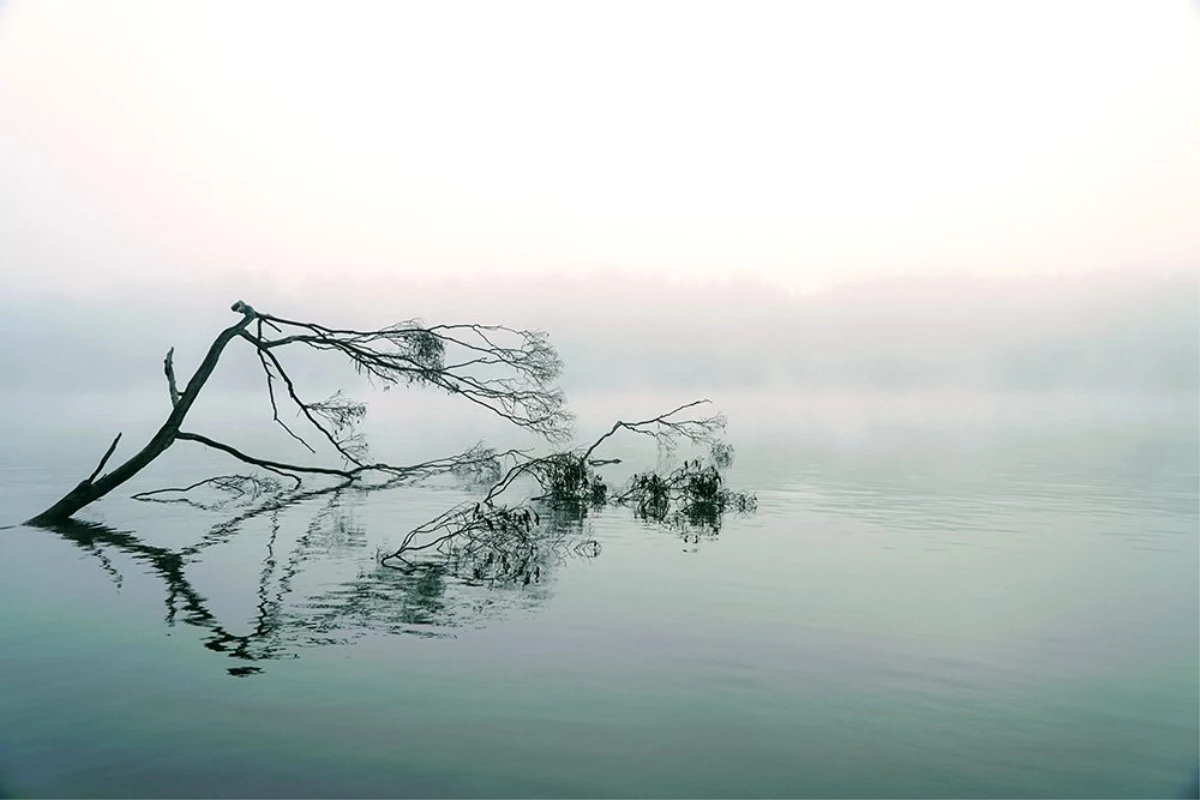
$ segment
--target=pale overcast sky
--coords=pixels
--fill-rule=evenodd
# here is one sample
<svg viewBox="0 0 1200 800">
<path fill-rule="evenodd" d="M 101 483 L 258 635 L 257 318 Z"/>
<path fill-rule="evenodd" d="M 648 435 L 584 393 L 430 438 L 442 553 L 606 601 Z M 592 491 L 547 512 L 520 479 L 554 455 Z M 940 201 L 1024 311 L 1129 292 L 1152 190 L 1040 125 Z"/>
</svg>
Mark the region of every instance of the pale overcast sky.
<svg viewBox="0 0 1200 800">
<path fill-rule="evenodd" d="M 230 268 L 286 282 L 329 272 L 410 277 L 617 272 L 709 279 L 741 272 L 800 289 L 852 277 L 917 270 L 1011 273 L 1193 267 L 1200 258 L 1200 16 L 1186 0 L 939 2 L 573 3 L 77 2 L 21 0 L 0 4 L 0 271 L 9 287 L 73 287 L 164 272 L 196 278 Z"/>
</svg>

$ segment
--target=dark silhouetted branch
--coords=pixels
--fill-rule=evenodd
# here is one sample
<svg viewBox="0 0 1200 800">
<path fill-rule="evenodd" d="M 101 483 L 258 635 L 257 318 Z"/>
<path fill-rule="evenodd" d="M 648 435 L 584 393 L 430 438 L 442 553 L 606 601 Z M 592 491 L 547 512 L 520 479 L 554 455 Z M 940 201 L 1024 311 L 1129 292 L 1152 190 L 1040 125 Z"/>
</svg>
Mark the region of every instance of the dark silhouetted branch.
<svg viewBox="0 0 1200 800">
<path fill-rule="evenodd" d="M 272 411 L 273 421 L 280 425 L 284 431 L 288 433 L 290 437 L 297 441 L 311 453 L 316 454 L 315 449 L 302 437 L 297 434 L 284 422 L 280 418 L 274 388 L 274 376 L 270 366 L 267 361 L 265 349 L 257 348 L 256 353 L 265 376 L 269 399 Z M 258 321 L 258 339 L 262 338 L 263 321 L 260 317 Z"/>
<path fill-rule="evenodd" d="M 180 394 L 178 390 L 173 361 L 174 348 L 172 347 L 168 351 L 164 359 L 164 371 L 168 384 L 169 393 L 172 406 L 178 405 L 180 398 Z"/>
<path fill-rule="evenodd" d="M 350 480 L 356 477 L 369 467 L 358 467 L 349 470 L 327 467 L 320 467 L 292 464 L 253 457 L 229 445 L 195 433 L 180 431 L 175 436 L 179 440 L 196 442 L 226 453 L 239 460 L 268 470 L 284 473 L 298 473 L 339 477 Z"/>
<path fill-rule="evenodd" d="M 538 457 L 517 457 L 507 471 L 497 477 L 480 500 L 459 504 L 407 533 L 397 549 L 381 558 L 383 565 L 410 570 L 413 558 L 431 550 L 446 555 L 475 553 L 481 551 L 532 552 L 546 545 L 543 518 L 562 519 L 564 514 L 580 520 L 589 510 L 608 505 L 634 505 L 635 515 L 647 520 L 717 530 L 725 510 L 748 511 L 754 508 L 754 497 L 725 489 L 721 471 L 732 463 L 732 448 L 718 438 L 725 425 L 723 416 L 689 417 L 682 413 L 708 403 L 699 399 L 657 416 L 634 422 L 620 421 L 586 448 Z M 597 449 L 621 430 L 652 438 L 663 452 L 671 453 L 680 442 L 709 445 L 711 464 L 691 459 L 665 476 L 652 472 L 636 475 L 624 491 L 614 491 L 595 471 L 595 467 L 616 462 L 620 459 L 593 459 Z M 541 493 L 515 505 L 502 504 L 499 499 L 523 477 L 531 478 Z"/>
<path fill-rule="evenodd" d="M 104 454 L 94 470 L 86 480 L 87 483 L 92 483 L 102 471 L 104 467 L 113 454 L 123 434 L 119 432 L 112 442 L 107 450 Z"/>
<path fill-rule="evenodd" d="M 174 405 L 168 418 L 143 448 L 111 472 L 97 477 L 98 473 L 81 482 L 57 502 L 27 522 L 33 525 L 45 525 L 67 519 L 87 505 L 104 496 L 134 476 L 161 454 L 175 441 L 179 428 L 217 364 L 224 349 L 231 340 L 254 319 L 255 313 L 252 307 L 238 300 L 231 309 L 243 315 L 241 320 L 221 332 L 213 342 L 201 363 Z"/>
<path fill-rule="evenodd" d="M 109 473 L 103 473 L 121 437 L 115 439 L 91 475 L 29 523 L 42 526 L 61 522 L 130 479 L 178 440 L 195 442 L 287 480 L 246 475 L 221 475 L 186 486 L 139 492 L 135 499 L 215 508 L 235 504 L 257 504 L 239 519 L 309 497 L 343 490 L 372 491 L 439 475 L 453 475 L 463 482 L 488 487 L 479 503 L 458 505 L 408 533 L 399 548 L 383 560 L 410 563 L 403 556 L 434 551 L 468 558 L 485 550 L 528 559 L 548 542 L 542 519 L 547 508 L 563 519 L 608 504 L 628 504 L 642 518 L 704 520 L 729 508 L 747 507 L 723 487 L 720 470 L 727 466 L 733 451 L 717 438 L 724 426 L 724 417 L 690 415 L 708 400 L 696 400 L 649 419 L 617 422 L 588 447 L 536 456 L 515 449 L 499 453 L 478 445 L 458 454 L 407 466 L 367 460 L 367 443 L 359 431 L 367 406 L 338 392 L 323 401 L 305 401 L 280 356 L 285 347 L 305 348 L 346 360 L 375 386 L 421 385 L 439 388 L 555 443 L 567 440 L 573 420 L 555 383 L 563 365 L 544 332 L 481 324 L 431 325 L 408 321 L 373 330 L 333 327 L 266 314 L 239 300 L 230 308 L 242 318 L 219 333 L 182 391 L 177 384 L 171 348 L 163 362 L 173 406 L 165 422 L 142 449 Z M 311 442 L 281 419 L 279 404 L 284 397 L 342 460 L 341 466 L 303 464 L 252 455 L 215 438 L 181 429 L 185 419 L 229 343 L 237 337 L 253 347 L 265 377 L 273 420 L 313 455 L 319 455 Z M 667 474 L 647 473 L 617 492 L 595 470 L 618 460 L 595 457 L 598 448 L 621 431 L 652 438 L 660 449 L 660 462 L 681 443 L 711 446 L 711 464 L 689 463 Z M 518 482 L 533 486 L 526 501 L 510 504 L 501 500 Z M 332 486 L 303 487 L 305 478 L 333 478 Z"/>
<path fill-rule="evenodd" d="M 572 417 L 566 410 L 563 395 L 553 384 L 563 367 L 545 332 L 517 330 L 503 326 L 477 325 L 440 325 L 425 327 L 414 320 L 371 331 L 334 328 L 262 314 L 263 319 L 282 331 L 297 331 L 271 340 L 244 334 L 257 348 L 268 351 L 290 345 L 304 345 L 317 350 L 336 352 L 351 361 L 358 371 L 383 387 L 417 383 L 439 387 L 484 408 L 518 426 L 531 430 L 552 440 L 562 440 L 569 434 Z"/>
<path fill-rule="evenodd" d="M 696 420 L 690 419 L 681 420 L 673 419 L 677 414 L 691 408 L 711 403 L 706 399 L 700 399 L 680 406 L 666 413 L 649 419 L 636 422 L 617 421 L 610 430 L 595 441 L 582 456 L 584 461 L 589 460 L 592 454 L 603 442 L 623 429 L 642 435 L 650 436 L 660 442 L 671 446 L 680 439 L 695 443 L 707 440 L 724 428 L 725 420 L 723 416 L 717 415 Z"/>
<path fill-rule="evenodd" d="M 171 414 L 144 447 L 110 473 L 102 474 L 117 444 L 110 447 L 93 473 L 54 504 L 28 522 L 39 526 L 66 519 L 130 479 L 179 439 L 197 442 L 221 451 L 245 463 L 291 476 L 320 475 L 352 480 L 367 472 L 384 474 L 390 482 L 458 470 L 487 472 L 496 455 L 478 450 L 409 467 L 366 462 L 366 443 L 357 429 L 365 414 L 365 405 L 338 394 L 319 402 L 304 401 L 276 351 L 285 346 L 302 346 L 333 353 L 350 361 L 358 371 L 385 389 L 398 384 L 421 384 L 439 387 L 483 407 L 516 425 L 553 439 L 565 436 L 571 421 L 560 390 L 552 385 L 562 366 L 545 334 L 498 326 L 448 325 L 425 327 L 413 321 L 367 331 L 334 328 L 260 313 L 240 300 L 230 308 L 242 318 L 218 335 L 182 392 L 176 380 L 173 348 L 168 351 L 163 366 L 172 402 Z M 253 345 L 265 373 L 273 420 L 314 455 L 315 448 L 280 418 L 274 380 L 281 380 L 287 396 L 305 418 L 347 463 L 345 468 L 300 465 L 256 457 L 208 437 L 181 431 L 183 422 L 230 341 L 238 336 Z"/>
</svg>

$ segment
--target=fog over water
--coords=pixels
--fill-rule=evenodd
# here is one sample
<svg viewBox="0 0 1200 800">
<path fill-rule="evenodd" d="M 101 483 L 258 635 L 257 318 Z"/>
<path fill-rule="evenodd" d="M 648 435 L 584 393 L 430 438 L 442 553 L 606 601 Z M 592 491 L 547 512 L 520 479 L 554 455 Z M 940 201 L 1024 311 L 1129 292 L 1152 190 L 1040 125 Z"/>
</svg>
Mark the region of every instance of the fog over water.
<svg viewBox="0 0 1200 800">
<path fill-rule="evenodd" d="M 1200 571 L 1200 32 L 1196 3 L 966 3 L 954 0 L 749 4 L 100 2 L 0 1 L 0 775 L 0 797 L 532 797 L 1196 797 Z M 733 464 L 700 446 L 675 452 L 624 432 L 580 460 L 616 503 L 556 503 L 515 482 L 498 501 L 530 504 L 521 536 L 425 548 L 405 566 L 380 558 L 453 507 L 478 517 L 489 496 L 457 475 L 374 491 L 360 484 L 284 495 L 250 478 L 233 479 L 230 505 L 140 502 L 135 493 L 178 486 L 204 504 L 208 478 L 248 466 L 187 436 L 65 525 L 21 525 L 80 484 L 119 431 L 110 471 L 153 437 L 172 409 L 162 360 L 170 347 L 181 384 L 190 376 L 241 300 L 275 317 L 371 331 L 407 319 L 545 329 L 561 357 L 576 446 L 597 440 L 617 420 L 646 420 L 702 396 L 727 417 Z M 378 392 L 343 359 L 300 346 L 275 348 L 307 404 L 341 391 L 365 402 L 370 463 L 417 464 L 483 443 L 544 454 L 557 447 L 460 398 L 419 386 Z M 232 340 L 183 426 L 259 458 L 310 466 L 341 463 L 317 435 L 313 454 L 274 423 L 262 366 L 245 340 Z M 653 517 L 619 487 L 651 486 L 649 470 L 721 500 L 717 515 Z"/>
<path fill-rule="evenodd" d="M 253 275 L 129 282 L 79 294 L 61 290 L 16 290 L 0 323 L 2 391 L 124 389 L 160 380 L 158 363 L 167 347 L 176 346 L 181 369 L 198 358 L 215 333 L 233 320 L 228 304 L 238 298 L 277 315 L 337 326 L 371 328 L 414 317 L 430 322 L 485 322 L 546 329 L 564 357 L 566 388 L 612 391 L 635 388 L 818 390 L 921 390 L 936 389 L 1021 390 L 1196 391 L 1200 381 L 1200 274 L 1193 268 L 1017 277 L 927 273 L 847 282 L 810 293 L 790 293 L 751 278 L 707 282 L 595 275 L 583 278 L 365 280 L 337 275 L 289 283 Z M 220 372 L 225 388 L 257 386 L 258 374 L 249 360 L 230 359 Z"/>
</svg>

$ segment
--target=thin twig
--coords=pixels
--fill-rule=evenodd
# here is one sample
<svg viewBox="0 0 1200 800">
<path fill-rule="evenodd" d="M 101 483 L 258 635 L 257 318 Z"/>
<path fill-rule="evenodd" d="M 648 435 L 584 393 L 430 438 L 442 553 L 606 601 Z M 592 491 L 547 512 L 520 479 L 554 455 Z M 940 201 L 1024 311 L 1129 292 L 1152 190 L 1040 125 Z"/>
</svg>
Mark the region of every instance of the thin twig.
<svg viewBox="0 0 1200 800">
<path fill-rule="evenodd" d="M 315 449 L 303 438 L 294 432 L 279 416 L 277 403 L 274 390 L 274 377 L 265 356 L 266 351 L 262 348 L 256 346 L 256 352 L 265 375 L 268 394 L 273 416 L 273 421 L 280 425 L 289 435 L 312 453 L 316 453 Z M 264 322 L 260 317 L 257 321 L 258 329 L 258 340 L 243 331 L 242 335 L 253 343 L 262 339 L 262 329 Z"/>
<path fill-rule="evenodd" d="M 106 464 L 113 454 L 123 434 L 119 432 L 112 442 L 93 472 L 86 480 L 85 483 L 89 484 L 93 483 L 100 474 Z"/>
<path fill-rule="evenodd" d="M 173 363 L 173 358 L 174 348 L 171 346 L 166 355 L 164 361 L 164 371 L 168 384 L 169 392 L 172 406 L 178 405 L 180 399 L 180 395 L 177 384 Z"/>
</svg>

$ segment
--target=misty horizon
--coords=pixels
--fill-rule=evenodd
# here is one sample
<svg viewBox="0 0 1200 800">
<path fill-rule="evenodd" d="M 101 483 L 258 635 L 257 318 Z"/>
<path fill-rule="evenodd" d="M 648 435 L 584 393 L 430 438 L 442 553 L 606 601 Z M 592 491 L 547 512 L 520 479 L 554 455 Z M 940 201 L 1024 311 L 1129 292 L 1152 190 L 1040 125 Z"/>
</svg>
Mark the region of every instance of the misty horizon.
<svg viewBox="0 0 1200 800">
<path fill-rule="evenodd" d="M 482 322 L 546 330 L 564 359 L 563 385 L 569 389 L 878 389 L 892 391 L 936 389 L 1019 390 L 1197 391 L 1200 381 L 1200 275 L 1190 269 L 1013 278 L 930 273 L 846 282 L 806 294 L 786 293 L 760 281 L 684 282 L 648 277 L 588 277 L 503 280 L 376 280 L 369 284 L 333 279 L 289 286 L 260 281 L 174 281 L 116 286 L 76 299 L 49 292 L 27 292 L 0 322 L 0 333 L 23 347 L 0 349 L 1 391 L 62 388 L 122 389 L 159 381 L 161 353 L 173 346 L 185 366 L 229 320 L 228 302 L 240 298 L 276 314 L 347 327 L 371 327 L 417 317 L 429 323 Z M 224 386 L 258 386 L 255 371 L 225 367 Z"/>
</svg>

